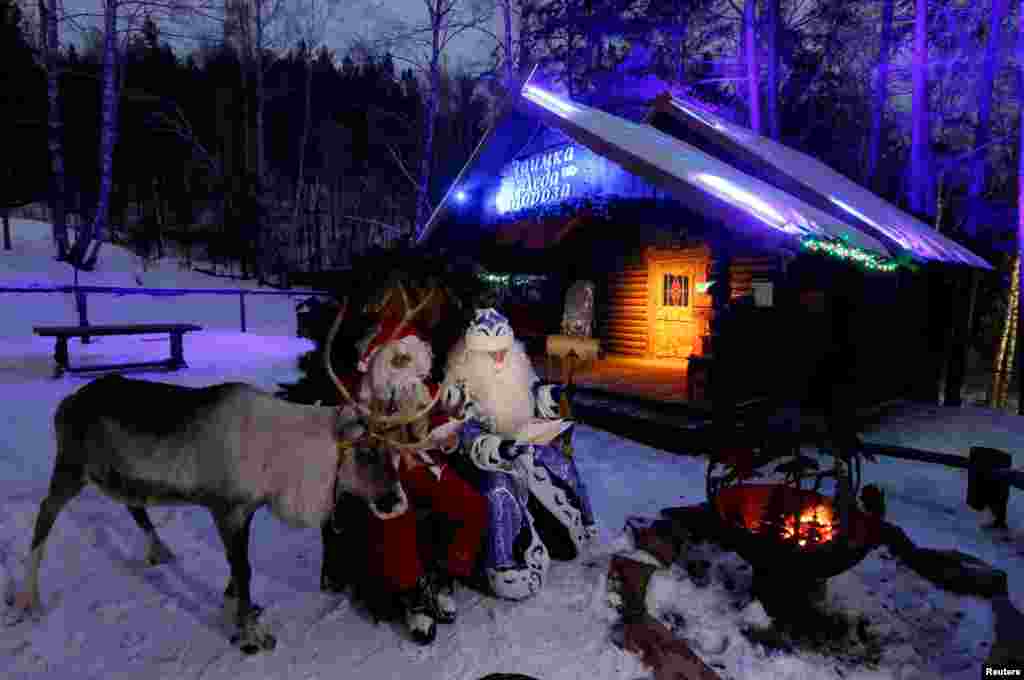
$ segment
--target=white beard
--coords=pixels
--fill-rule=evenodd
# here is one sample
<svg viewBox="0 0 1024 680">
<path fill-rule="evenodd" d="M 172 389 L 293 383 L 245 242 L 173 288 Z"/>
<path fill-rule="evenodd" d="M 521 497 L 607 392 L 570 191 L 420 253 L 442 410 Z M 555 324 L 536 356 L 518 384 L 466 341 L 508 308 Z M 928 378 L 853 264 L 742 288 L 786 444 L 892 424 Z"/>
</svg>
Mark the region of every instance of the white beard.
<svg viewBox="0 0 1024 680">
<path fill-rule="evenodd" d="M 499 370 L 490 353 L 465 350 L 465 340 L 460 340 L 449 355 L 447 374 L 450 379 L 463 381 L 483 414 L 494 419 L 498 434 L 509 437 L 514 436 L 534 415 L 534 407 L 530 387 L 537 378 L 532 365 L 521 343 L 516 341 L 506 354 L 503 365 Z"/>
</svg>

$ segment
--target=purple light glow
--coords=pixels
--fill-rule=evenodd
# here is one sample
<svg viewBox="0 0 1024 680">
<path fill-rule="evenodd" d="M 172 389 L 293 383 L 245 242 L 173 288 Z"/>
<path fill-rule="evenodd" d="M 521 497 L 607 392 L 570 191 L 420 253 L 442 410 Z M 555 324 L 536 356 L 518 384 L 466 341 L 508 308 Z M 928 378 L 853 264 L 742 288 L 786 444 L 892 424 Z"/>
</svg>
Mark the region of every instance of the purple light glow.
<svg viewBox="0 0 1024 680">
<path fill-rule="evenodd" d="M 829 196 L 830 201 L 844 210 L 880 231 L 904 248 L 922 255 L 930 254 L 934 256 L 939 256 L 926 243 L 908 236 L 895 229 L 882 226 L 851 206 L 833 196 Z"/>
<path fill-rule="evenodd" d="M 568 116 L 574 114 L 579 113 L 579 109 L 548 92 L 533 85 L 525 85 L 522 92 L 523 96 L 533 102 L 549 110 L 552 110 L 564 116 Z"/>
<path fill-rule="evenodd" d="M 495 205 L 498 213 L 503 214 L 507 213 L 511 207 L 514 191 L 509 182 L 502 182 L 495 199 Z"/>
<path fill-rule="evenodd" d="M 770 226 L 791 233 L 804 233 L 795 225 L 790 226 L 787 218 L 772 206 L 751 193 L 727 180 L 718 176 L 706 173 L 696 173 L 689 178 L 708 188 L 715 194 L 735 204 L 740 204 L 756 217 Z M 792 232 L 792 228 L 797 228 L 796 232 Z"/>
<path fill-rule="evenodd" d="M 673 106 L 708 126 L 712 127 L 721 131 L 724 131 L 724 127 L 718 123 L 710 120 L 693 110 L 681 104 L 673 98 L 672 103 Z"/>
</svg>

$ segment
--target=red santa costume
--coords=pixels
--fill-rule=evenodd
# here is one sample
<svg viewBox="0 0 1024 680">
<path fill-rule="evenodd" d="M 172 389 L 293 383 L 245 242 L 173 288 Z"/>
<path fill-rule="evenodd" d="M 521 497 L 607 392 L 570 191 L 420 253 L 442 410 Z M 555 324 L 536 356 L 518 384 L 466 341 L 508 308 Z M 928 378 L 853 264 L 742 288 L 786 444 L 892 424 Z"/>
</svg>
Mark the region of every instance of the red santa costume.
<svg viewBox="0 0 1024 680">
<path fill-rule="evenodd" d="M 388 438 L 403 441 L 431 440 L 436 446 L 418 449 L 402 449 L 399 471 L 402 484 L 412 506 L 427 507 L 454 525 L 454 535 L 448 546 L 432 546 L 437 566 L 427 570 L 420 553 L 423 541 L 418 541 L 416 513 L 412 511 L 386 521 L 370 515 L 367 528 L 366 573 L 403 602 L 407 624 L 414 639 L 425 644 L 435 639 L 435 621 L 450 623 L 455 619 L 454 577 L 470 577 L 480 550 L 487 521 L 487 510 L 484 498 L 446 463 L 445 456 L 458 448 L 458 423 L 436 408 L 428 417 L 402 428 L 406 432 L 388 432 Z M 395 335 L 395 322 L 384 322 L 361 348 L 360 376 L 351 376 L 351 383 L 358 382 L 357 399 L 376 413 L 395 415 L 413 413 L 429 404 L 440 387 L 428 380 L 432 359 L 431 348 L 415 328 L 408 326 Z"/>
</svg>

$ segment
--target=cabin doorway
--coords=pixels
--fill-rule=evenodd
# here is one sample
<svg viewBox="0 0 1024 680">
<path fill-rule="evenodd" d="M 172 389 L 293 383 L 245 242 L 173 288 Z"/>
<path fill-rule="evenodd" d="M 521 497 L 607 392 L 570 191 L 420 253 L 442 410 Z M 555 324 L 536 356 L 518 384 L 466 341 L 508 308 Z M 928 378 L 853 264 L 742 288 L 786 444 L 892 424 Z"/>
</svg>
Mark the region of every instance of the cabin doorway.
<svg viewBox="0 0 1024 680">
<path fill-rule="evenodd" d="M 653 358 L 684 361 L 694 354 L 701 354 L 700 339 L 704 331 L 701 315 L 697 313 L 698 290 L 697 283 L 703 282 L 706 265 L 706 259 L 700 251 L 676 251 L 654 251 L 651 255 L 648 271 L 649 312 L 647 317 L 652 321 L 648 354 Z"/>
</svg>

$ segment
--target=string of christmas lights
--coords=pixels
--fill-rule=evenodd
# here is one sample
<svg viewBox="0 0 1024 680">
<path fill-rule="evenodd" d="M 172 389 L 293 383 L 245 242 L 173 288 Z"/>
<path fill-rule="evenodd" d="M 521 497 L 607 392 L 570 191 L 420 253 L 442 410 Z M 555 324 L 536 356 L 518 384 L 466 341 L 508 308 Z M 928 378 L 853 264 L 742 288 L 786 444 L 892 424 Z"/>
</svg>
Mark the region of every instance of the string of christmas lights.
<svg viewBox="0 0 1024 680">
<path fill-rule="evenodd" d="M 840 239 L 824 239 L 808 237 L 802 240 L 802 247 L 810 252 L 821 253 L 840 259 L 853 262 L 870 271 L 889 272 L 896 271 L 900 265 L 895 259 L 886 258 L 852 245 Z"/>
</svg>

